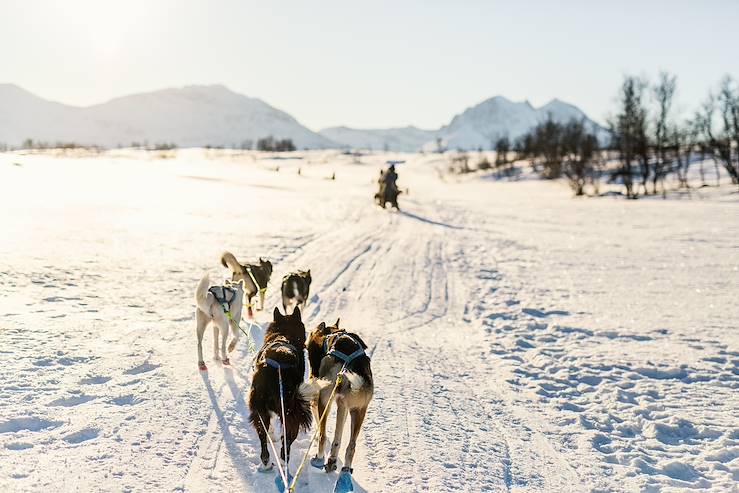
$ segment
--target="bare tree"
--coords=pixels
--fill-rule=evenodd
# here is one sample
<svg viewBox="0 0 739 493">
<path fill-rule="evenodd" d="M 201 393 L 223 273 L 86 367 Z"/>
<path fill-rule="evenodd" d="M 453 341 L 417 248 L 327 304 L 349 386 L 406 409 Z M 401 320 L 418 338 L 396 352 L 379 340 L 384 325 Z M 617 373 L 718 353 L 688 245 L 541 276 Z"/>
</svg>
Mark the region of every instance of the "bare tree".
<svg viewBox="0 0 739 493">
<path fill-rule="evenodd" d="M 643 102 L 643 96 L 645 84 L 642 80 L 632 76 L 626 76 L 621 86 L 619 100 L 619 111 L 610 125 L 613 136 L 613 146 L 618 152 L 621 163 L 621 167 L 613 176 L 622 178 L 626 191 L 626 198 L 636 198 L 637 194 L 634 189 L 634 163 L 638 161 L 644 166 L 647 159 L 648 142 L 646 132 L 647 114 Z M 643 172 L 643 183 L 646 190 L 646 183 L 647 173 Z"/>
<path fill-rule="evenodd" d="M 657 103 L 658 109 L 655 121 L 655 131 L 654 140 L 656 155 L 654 162 L 652 180 L 653 184 L 652 193 L 656 195 L 658 181 L 662 182 L 663 194 L 664 192 L 664 175 L 666 171 L 667 163 L 668 137 L 671 110 L 676 89 L 676 77 L 666 72 L 662 72 L 656 85 L 652 87 L 653 96 Z"/>
<path fill-rule="evenodd" d="M 733 184 L 739 184 L 739 91 L 735 86 L 734 80 L 727 76 L 722 81 L 717 95 L 711 93 L 701 108 L 699 115 L 701 135 L 709 149 L 715 163 L 721 163 L 729 175 Z"/>
<path fill-rule="evenodd" d="M 565 157 L 562 164 L 562 172 L 568 178 L 569 184 L 576 196 L 584 195 L 584 188 L 587 182 L 595 180 L 593 163 L 599 149 L 597 137 L 586 130 L 583 121 L 573 120 L 566 124 L 561 132 L 562 142 L 560 146 L 565 151 Z"/>
<path fill-rule="evenodd" d="M 495 162 L 496 166 L 500 166 L 504 165 L 507 161 L 507 155 L 511 148 L 509 138 L 505 136 L 498 139 L 495 144 L 496 156 Z"/>
</svg>

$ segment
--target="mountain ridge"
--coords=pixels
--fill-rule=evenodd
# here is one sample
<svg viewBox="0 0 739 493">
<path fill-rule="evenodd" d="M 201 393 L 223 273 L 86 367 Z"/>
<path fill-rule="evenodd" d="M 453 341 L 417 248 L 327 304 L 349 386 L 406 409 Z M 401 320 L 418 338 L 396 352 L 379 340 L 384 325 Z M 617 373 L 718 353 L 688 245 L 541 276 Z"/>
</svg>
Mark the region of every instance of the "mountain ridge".
<svg viewBox="0 0 739 493">
<path fill-rule="evenodd" d="M 270 136 L 281 139 L 290 137 L 298 148 L 336 148 L 336 144 L 300 124 L 295 118 L 261 100 L 234 92 L 222 85 L 191 85 L 175 88 L 168 88 L 118 97 L 105 102 L 86 106 L 72 106 L 45 100 L 13 84 L 0 84 L 0 142 L 11 145 L 18 145 L 27 138 L 54 143 L 65 142 L 112 147 L 138 142 L 172 142 L 182 147 L 211 146 L 238 146 L 245 141 L 255 142 L 259 139 Z"/>
<path fill-rule="evenodd" d="M 240 146 L 248 141 L 253 145 L 258 139 L 270 136 L 279 139 L 291 138 L 298 148 L 364 148 L 377 150 L 412 151 L 436 149 L 440 145 L 453 149 L 490 149 L 498 138 L 505 137 L 515 140 L 549 117 L 561 122 L 579 118 L 602 141 L 607 140 L 607 131 L 576 106 L 556 98 L 536 109 L 529 101 L 514 102 L 501 95 L 496 95 L 467 108 L 452 117 L 448 124 L 434 130 L 424 129 L 411 125 L 401 127 L 361 129 L 344 126 L 329 127 L 316 132 L 306 127 L 290 114 L 272 106 L 263 100 L 238 93 L 221 84 L 180 86 L 116 97 L 104 102 L 85 106 L 74 106 L 44 99 L 13 83 L 0 83 L 0 144 L 17 146 L 27 139 L 52 143 L 67 142 L 108 147 L 125 146 L 135 142 L 170 142 L 182 147 L 213 146 Z"/>
</svg>

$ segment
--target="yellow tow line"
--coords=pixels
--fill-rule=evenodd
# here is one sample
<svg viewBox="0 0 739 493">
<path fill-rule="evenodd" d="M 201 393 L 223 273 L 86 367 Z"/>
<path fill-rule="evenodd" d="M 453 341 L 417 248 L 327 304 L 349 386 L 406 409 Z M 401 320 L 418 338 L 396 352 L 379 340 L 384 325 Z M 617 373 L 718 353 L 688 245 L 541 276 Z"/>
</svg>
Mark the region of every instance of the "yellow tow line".
<svg viewBox="0 0 739 493">
<path fill-rule="evenodd" d="M 251 268 L 247 267 L 246 269 L 248 274 L 254 285 L 257 289 L 260 295 L 266 292 L 266 285 L 264 288 L 260 287 L 260 286 L 252 272 Z M 251 302 L 247 304 L 248 309 L 249 308 L 253 307 L 253 304 Z"/>
</svg>

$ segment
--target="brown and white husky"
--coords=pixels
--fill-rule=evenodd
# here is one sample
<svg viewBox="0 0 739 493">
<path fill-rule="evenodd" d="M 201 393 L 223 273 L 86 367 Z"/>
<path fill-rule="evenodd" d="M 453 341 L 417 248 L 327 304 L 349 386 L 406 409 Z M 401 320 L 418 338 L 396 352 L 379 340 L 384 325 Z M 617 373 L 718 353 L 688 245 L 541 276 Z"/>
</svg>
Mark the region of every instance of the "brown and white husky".
<svg viewBox="0 0 739 493">
<path fill-rule="evenodd" d="M 351 416 L 351 436 L 345 454 L 342 472 L 352 474 L 352 465 L 357 439 L 373 394 L 374 386 L 369 356 L 365 352 L 367 346 L 357 334 L 339 328 L 339 320 L 332 326 L 327 326 L 323 322 L 312 331 L 309 337 L 307 347 L 312 379 L 319 379 L 322 387 L 318 396 L 317 408 L 319 420 L 323 414 L 340 372 L 344 371 L 344 378 L 336 390 L 335 399 L 337 406 L 337 417 L 334 440 L 332 444 L 328 461 L 324 462 L 324 451 L 326 444 L 326 419 L 320 422 L 318 450 L 317 455 L 310 462 L 315 467 L 323 467 L 327 473 L 337 469 L 337 457 L 341 443 L 343 429 L 348 412 Z"/>
</svg>

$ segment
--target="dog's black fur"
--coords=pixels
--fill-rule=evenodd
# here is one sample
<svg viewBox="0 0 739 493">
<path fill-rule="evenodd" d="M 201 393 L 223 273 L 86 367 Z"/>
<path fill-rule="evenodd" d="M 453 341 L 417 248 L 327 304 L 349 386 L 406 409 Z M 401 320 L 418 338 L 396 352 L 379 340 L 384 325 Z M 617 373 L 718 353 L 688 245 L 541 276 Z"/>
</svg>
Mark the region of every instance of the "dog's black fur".
<svg viewBox="0 0 739 493">
<path fill-rule="evenodd" d="M 283 277 L 281 289 L 283 309 L 287 314 L 287 305 L 289 301 L 293 301 L 297 307 L 304 304 L 308 299 L 310 291 L 310 286 L 312 281 L 310 269 L 306 271 L 298 271 L 290 273 Z"/>
<path fill-rule="evenodd" d="M 281 417 L 278 370 L 266 364 L 265 357 L 292 367 L 281 370 L 283 380 L 285 416 L 284 428 L 287 434 L 287 461 L 289 458 L 291 445 L 301 429 L 306 430 L 311 426 L 312 418 L 310 407 L 310 399 L 300 392 L 300 387 L 303 382 L 305 367 L 304 347 L 306 342 L 305 327 L 301 320 L 300 310 L 296 308 L 290 316 L 283 316 L 276 307 L 273 320 L 266 332 L 263 345 L 256 357 L 256 364 L 249 396 L 250 420 L 260 439 L 261 445 L 261 462 L 268 467 L 269 456 L 267 432 L 263 426 L 270 427 L 270 411 Z M 275 341 L 289 344 L 296 348 L 296 353 L 283 346 L 265 348 Z M 284 446 L 280 457 L 285 458 Z"/>
<path fill-rule="evenodd" d="M 324 343 L 327 336 L 333 333 L 342 332 L 352 337 L 366 350 L 368 346 L 356 333 L 351 332 L 347 332 L 339 328 L 340 319 L 337 319 L 336 323 L 332 326 L 328 326 L 323 322 L 311 332 L 307 345 L 307 349 L 310 367 L 311 378 L 318 378 L 320 375 L 320 370 L 323 359 L 327 357 L 324 347 Z M 370 358 L 365 354 L 352 361 L 347 369 L 352 372 L 362 377 L 369 386 L 373 386 L 373 380 L 370 362 Z M 351 354 L 357 349 L 356 345 L 351 339 L 340 337 L 336 340 L 335 347 L 344 354 Z M 328 356 L 337 362 L 342 363 L 336 357 Z"/>
<path fill-rule="evenodd" d="M 252 291 L 252 283 L 248 271 L 249 267 L 260 287 L 265 288 L 269 282 L 273 269 L 272 263 L 268 260 L 265 260 L 260 257 L 258 263 L 251 263 L 239 264 L 241 268 L 241 272 L 232 271 L 232 281 L 235 282 L 242 278 L 246 281 L 248 279 L 246 283 L 245 293 L 250 303 L 252 298 L 257 294 L 257 290 Z M 229 266 L 226 260 L 226 252 L 221 256 L 221 262 L 224 267 L 233 269 L 236 266 Z"/>
</svg>

